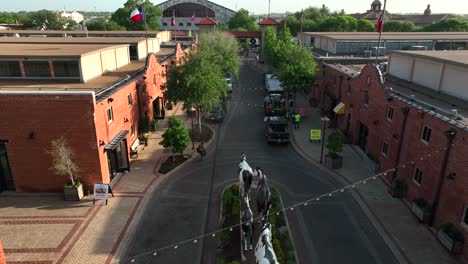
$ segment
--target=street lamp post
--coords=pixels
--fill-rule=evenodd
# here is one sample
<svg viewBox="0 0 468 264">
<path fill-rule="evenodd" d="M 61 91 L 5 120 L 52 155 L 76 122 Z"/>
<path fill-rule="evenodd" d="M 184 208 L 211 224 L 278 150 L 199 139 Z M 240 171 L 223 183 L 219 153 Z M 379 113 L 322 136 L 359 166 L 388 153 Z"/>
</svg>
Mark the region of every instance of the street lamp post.
<svg viewBox="0 0 468 264">
<path fill-rule="evenodd" d="M 330 122 L 330 119 L 326 116 L 325 116 L 321 118 L 321 120 L 323 123 L 322 136 L 321 153 L 320 160 L 320 164 L 324 163 L 323 162 L 323 152 L 325 140 L 326 129 L 326 125 L 329 120 Z"/>
<path fill-rule="evenodd" d="M 194 125 L 193 120 L 195 111 L 195 107 L 194 109 L 193 106 L 190 108 L 191 124 L 191 131 L 192 147 L 192 151 L 195 147 L 193 146 L 195 146 L 194 133 Z"/>
</svg>

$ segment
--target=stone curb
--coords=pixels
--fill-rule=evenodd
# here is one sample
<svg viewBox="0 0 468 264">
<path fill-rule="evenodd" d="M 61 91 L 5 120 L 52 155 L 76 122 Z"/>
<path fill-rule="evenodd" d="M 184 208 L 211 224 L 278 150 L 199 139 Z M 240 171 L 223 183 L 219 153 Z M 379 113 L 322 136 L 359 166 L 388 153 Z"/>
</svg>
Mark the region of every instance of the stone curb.
<svg viewBox="0 0 468 264">
<path fill-rule="evenodd" d="M 381 237 L 382 237 L 385 243 L 395 257 L 399 263 L 411 263 L 411 262 L 396 241 L 396 240 L 385 228 L 374 212 L 371 210 L 360 192 L 356 189 L 350 190 L 350 192 L 355 200 Z M 296 140 L 295 133 L 291 133 L 292 137 L 291 144 L 293 148 L 301 157 L 317 166 L 321 171 L 326 173 L 331 176 L 341 184 L 346 185 L 351 184 L 348 179 L 342 175 L 323 166 L 316 161 L 304 152 L 301 147 L 297 144 Z"/>
</svg>

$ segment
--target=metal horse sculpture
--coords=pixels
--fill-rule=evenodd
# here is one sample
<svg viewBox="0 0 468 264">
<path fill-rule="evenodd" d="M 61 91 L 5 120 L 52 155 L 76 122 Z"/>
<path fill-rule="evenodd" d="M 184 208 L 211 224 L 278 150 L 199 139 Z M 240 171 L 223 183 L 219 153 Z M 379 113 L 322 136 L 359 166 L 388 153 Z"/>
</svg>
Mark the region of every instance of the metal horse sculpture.
<svg viewBox="0 0 468 264">
<path fill-rule="evenodd" d="M 272 245 L 272 241 L 271 224 L 267 223 L 265 223 L 262 228 L 262 232 L 261 233 L 255 249 L 255 251 L 256 263 L 261 264 L 279 264 L 278 260 L 277 259 Z"/>
<path fill-rule="evenodd" d="M 245 196 L 243 200 L 244 201 L 242 210 L 241 214 L 242 228 L 242 235 L 244 246 L 244 250 L 247 251 L 248 247 L 251 251 L 253 248 L 253 227 L 254 229 L 253 220 L 253 215 L 252 211 L 250 207 L 249 200 L 248 196 Z"/>
<path fill-rule="evenodd" d="M 266 222 L 268 214 L 269 209 L 271 205 L 271 194 L 267 181 L 266 175 L 264 175 L 262 170 L 258 167 L 257 172 L 257 173 L 260 178 L 257 189 L 257 207 L 258 213 L 263 219 Z"/>
<path fill-rule="evenodd" d="M 240 186 L 241 191 L 241 195 L 242 197 L 247 196 L 249 195 L 252 182 L 253 175 L 254 173 L 252 169 L 247 162 L 245 153 L 242 153 L 241 157 L 241 161 L 238 168 Z"/>
</svg>

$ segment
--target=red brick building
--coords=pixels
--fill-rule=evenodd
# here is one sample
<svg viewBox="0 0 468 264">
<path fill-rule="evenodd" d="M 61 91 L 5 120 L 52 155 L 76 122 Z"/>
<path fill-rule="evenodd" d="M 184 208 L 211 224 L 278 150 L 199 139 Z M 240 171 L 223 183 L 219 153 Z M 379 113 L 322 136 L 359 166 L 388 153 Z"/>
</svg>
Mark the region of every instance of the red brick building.
<svg viewBox="0 0 468 264">
<path fill-rule="evenodd" d="M 150 120 L 164 118 L 162 110 L 166 102 L 161 91 L 161 86 L 165 81 L 165 71 L 168 66 L 178 61 L 185 54 L 179 43 L 161 46 L 157 54 L 149 53 L 145 60 L 137 61 L 130 61 L 128 46 L 60 44 L 34 44 L 34 48 L 25 44 L 20 48 L 12 44 L 1 44 L 0 59 L 0 128 L 0 190 L 15 190 L 19 192 L 58 192 L 63 190 L 63 184 L 67 181 L 66 177 L 56 175 L 51 171 L 50 141 L 63 136 L 70 142 L 79 168 L 79 176 L 84 183 L 85 190 L 90 190 L 94 183 L 108 183 L 117 173 L 131 169 L 129 158 L 130 148 L 137 146 L 138 122 L 142 116 L 148 116 Z"/>
<path fill-rule="evenodd" d="M 468 239 L 468 181 L 465 176 L 468 172 L 468 143 L 468 92 L 465 87 L 468 80 L 468 51 L 423 51 L 421 52 L 395 52 L 391 54 L 387 72 L 384 76 L 381 70 L 374 65 L 345 65 L 320 63 L 319 86 L 312 92 L 311 97 L 316 99 L 323 115 L 331 117 L 330 126 L 335 127 L 342 132 L 348 143 L 354 144 L 370 157 L 369 164 L 374 164 L 371 160 L 377 160 L 379 171 L 387 171 L 397 167 L 382 178 L 388 183 L 397 178 L 405 179 L 408 187 L 406 197 L 409 203 L 420 197 L 432 205 L 434 213 L 433 224 L 437 229 L 442 223 L 449 222 L 455 225 Z M 344 103 L 344 114 L 337 115 L 333 110 L 340 103 Z M 468 258 L 468 245 L 463 250 L 464 258 Z"/>
</svg>

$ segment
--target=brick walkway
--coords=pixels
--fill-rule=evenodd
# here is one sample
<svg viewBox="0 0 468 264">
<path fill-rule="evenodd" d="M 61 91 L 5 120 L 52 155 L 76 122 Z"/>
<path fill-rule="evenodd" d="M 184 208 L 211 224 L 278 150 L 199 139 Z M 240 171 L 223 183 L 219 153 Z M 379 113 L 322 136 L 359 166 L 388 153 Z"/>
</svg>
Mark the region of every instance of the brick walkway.
<svg viewBox="0 0 468 264">
<path fill-rule="evenodd" d="M 159 121 L 157 131 L 150 135 L 148 146 L 139 152 L 139 157 L 131 161 L 131 172 L 124 173 L 116 178 L 111 184 L 115 197 L 110 197 L 107 207 L 104 201 L 100 201 L 93 205 L 91 197 L 85 197 L 82 201 L 73 202 L 63 201 L 63 194 L 25 194 L 10 192 L 4 192 L 0 194 L 0 236 L 8 263 L 18 264 L 81 263 L 113 263 L 124 247 L 133 226 L 141 213 L 145 203 L 152 189 L 158 185 L 158 178 L 170 176 L 170 174 L 162 176 L 155 172 L 161 161 L 166 155 L 163 147 L 159 144 L 162 134 L 167 127 L 167 120 Z M 182 118 L 188 127 L 191 121 L 183 112 L 180 103 L 171 111 L 167 111 L 167 115 Z M 189 146 L 188 152 L 193 152 Z"/>
</svg>

